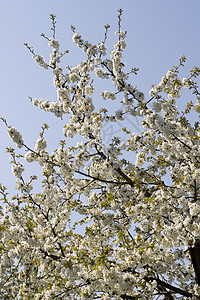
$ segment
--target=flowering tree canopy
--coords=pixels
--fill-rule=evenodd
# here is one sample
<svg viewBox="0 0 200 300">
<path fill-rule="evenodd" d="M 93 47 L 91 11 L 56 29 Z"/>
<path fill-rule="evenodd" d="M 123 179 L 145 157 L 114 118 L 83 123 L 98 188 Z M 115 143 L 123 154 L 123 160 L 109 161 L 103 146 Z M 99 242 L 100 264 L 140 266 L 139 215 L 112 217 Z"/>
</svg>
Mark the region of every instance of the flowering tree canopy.
<svg viewBox="0 0 200 300">
<path fill-rule="evenodd" d="M 180 79 L 180 70 L 184 65 L 186 58 L 182 57 L 178 65 L 169 70 L 157 85 L 153 85 L 147 96 L 131 83 L 131 75 L 137 75 L 138 68 L 127 70 L 123 58 L 123 52 L 126 47 L 126 32 L 121 29 L 122 10 L 119 9 L 117 39 L 113 49 L 109 52 L 106 47 L 109 25 L 105 25 L 105 36 L 103 41 L 95 45 L 85 41 L 72 25 L 73 41 L 85 54 L 85 59 L 74 67 L 62 67 L 62 58 L 68 51 L 60 52 L 59 43 L 55 36 L 56 18 L 51 14 L 52 28 L 52 38 L 43 35 L 52 50 L 49 63 L 26 43 L 36 63 L 54 73 L 53 83 L 57 91 L 57 100 L 52 101 L 30 98 L 33 104 L 46 112 L 50 112 L 64 121 L 63 137 L 57 149 L 51 153 L 48 149 L 46 138 L 47 123 L 43 125 L 39 138 L 33 147 L 26 144 L 21 133 L 3 118 L 9 136 L 17 148 L 8 148 L 12 161 L 12 170 L 16 180 L 17 195 L 10 197 L 4 185 L 0 185 L 1 196 L 0 247 L 0 299 L 7 299 L 170 299 L 200 299 L 200 125 L 198 121 L 200 110 L 200 92 L 197 84 L 200 68 L 194 67 L 186 78 Z M 122 125 L 122 133 L 111 138 L 107 146 L 101 135 L 105 124 L 125 124 L 127 115 L 132 120 L 140 120 L 142 128 L 140 132 Z M 35 186 L 40 176 L 31 175 L 28 179 L 23 171 L 34 162 L 42 169 L 41 189 L 35 193 Z M 184 96 L 187 88 L 189 101 L 185 103 Z M 109 82 L 110 90 L 105 90 L 104 82 Z"/>
</svg>

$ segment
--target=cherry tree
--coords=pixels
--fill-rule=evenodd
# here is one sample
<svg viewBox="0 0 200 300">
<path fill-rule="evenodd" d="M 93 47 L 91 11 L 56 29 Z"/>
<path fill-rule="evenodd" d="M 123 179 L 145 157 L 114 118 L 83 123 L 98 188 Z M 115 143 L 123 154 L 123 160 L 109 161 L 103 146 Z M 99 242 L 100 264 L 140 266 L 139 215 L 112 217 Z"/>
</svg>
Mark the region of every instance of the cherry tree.
<svg viewBox="0 0 200 300">
<path fill-rule="evenodd" d="M 42 34 L 51 49 L 49 63 L 31 47 L 26 45 L 38 65 L 53 72 L 53 83 L 57 91 L 57 100 L 52 101 L 30 98 L 33 105 L 46 112 L 53 113 L 56 118 L 62 118 L 65 124 L 62 130 L 63 137 L 55 151 L 49 152 L 46 132 L 49 128 L 47 124 L 43 124 L 41 132 L 34 146 L 28 145 L 19 131 L 3 118 L 8 134 L 16 147 L 7 148 L 12 160 L 12 171 L 16 179 L 16 195 L 10 196 L 4 185 L 0 185 L 1 196 L 0 247 L 0 299 L 141 299 L 200 299 L 200 125 L 198 121 L 200 110 L 200 95 L 198 84 L 199 68 L 194 67 L 186 77 L 180 79 L 180 71 L 186 61 L 185 56 L 180 59 L 178 66 L 174 66 L 164 75 L 159 83 L 153 85 L 148 96 L 131 84 L 132 76 L 137 74 L 138 68 L 127 69 L 123 60 L 127 32 L 121 29 L 122 10 L 119 10 L 116 42 L 110 52 L 106 47 L 109 25 L 105 25 L 105 36 L 102 42 L 95 44 L 85 41 L 79 32 L 72 25 L 73 41 L 85 53 L 85 58 L 76 67 L 62 67 L 62 59 L 68 51 L 60 52 L 60 45 L 55 35 L 56 23 L 55 16 L 51 14 L 52 28 L 52 38 Z M 122 124 L 122 133 L 110 139 L 109 145 L 105 145 L 102 135 L 103 127 L 109 123 L 113 125 Z M 35 192 L 35 185 L 40 178 L 34 175 L 28 177 L 23 174 L 26 168 L 30 169 L 33 163 L 37 164 L 42 171 L 40 192 Z M 142 132 L 135 132 L 134 128 L 123 126 L 127 116 L 133 120 L 141 120 Z M 184 94 L 187 89 L 190 94 L 189 102 L 185 101 Z M 109 82 L 110 90 L 105 90 L 104 82 Z"/>
</svg>

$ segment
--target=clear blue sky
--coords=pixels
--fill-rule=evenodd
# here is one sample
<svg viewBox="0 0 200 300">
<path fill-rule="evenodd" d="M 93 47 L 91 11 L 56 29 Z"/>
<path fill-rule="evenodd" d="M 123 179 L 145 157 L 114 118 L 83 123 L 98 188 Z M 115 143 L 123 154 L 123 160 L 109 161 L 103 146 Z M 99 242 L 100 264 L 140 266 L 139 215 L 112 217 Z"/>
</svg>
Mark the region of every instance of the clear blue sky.
<svg viewBox="0 0 200 300">
<path fill-rule="evenodd" d="M 57 96 L 52 83 L 51 73 L 38 67 L 23 44 L 27 42 L 33 46 L 36 52 L 48 57 L 48 48 L 45 40 L 40 37 L 41 32 L 50 35 L 50 25 L 49 15 L 53 12 L 57 17 L 57 36 L 62 42 L 62 49 L 70 49 L 70 54 L 66 56 L 66 65 L 78 64 L 81 51 L 72 43 L 70 25 L 75 25 L 84 38 L 94 43 L 101 41 L 104 35 L 104 25 L 108 23 L 111 25 L 109 46 L 114 42 L 113 35 L 117 28 L 117 11 L 120 7 L 124 10 L 123 19 L 123 29 L 128 31 L 127 43 L 128 47 L 125 54 L 127 64 L 131 67 L 139 67 L 140 71 L 138 76 L 134 78 L 133 84 L 138 86 L 141 90 L 147 93 L 153 83 L 159 82 L 161 77 L 170 69 L 172 65 L 177 64 L 180 57 L 184 54 L 188 58 L 187 65 L 188 70 L 195 65 L 200 66 L 200 16 L 200 0 L 169 0 L 165 1 L 159 0 L 75 0 L 71 1 L 65 0 L 37 0 L 31 1 L 23 0 L 1 1 L 0 8 L 1 45 L 0 49 L 1 65 L 0 78 L 1 76 L 0 101 L 1 105 L 0 116 L 6 117 L 8 123 L 18 128 L 23 134 L 24 139 L 31 147 L 37 138 L 42 123 L 47 122 L 52 128 L 56 134 L 56 120 L 32 106 L 28 99 L 29 96 L 52 100 Z M 6 146 L 12 145 L 6 133 L 4 124 L 0 123 L 1 142 L 0 147 L 0 182 L 8 186 L 14 182 L 10 179 L 11 173 L 8 161 L 9 156 L 4 154 Z"/>
</svg>

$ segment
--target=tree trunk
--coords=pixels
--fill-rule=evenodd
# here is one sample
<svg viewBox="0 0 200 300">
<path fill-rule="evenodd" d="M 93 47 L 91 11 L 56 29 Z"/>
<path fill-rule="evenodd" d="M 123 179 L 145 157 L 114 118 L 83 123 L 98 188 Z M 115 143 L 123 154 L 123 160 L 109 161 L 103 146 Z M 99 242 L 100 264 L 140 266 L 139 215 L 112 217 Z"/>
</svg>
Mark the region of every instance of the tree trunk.
<svg viewBox="0 0 200 300">
<path fill-rule="evenodd" d="M 195 244 L 193 248 L 192 246 L 189 250 L 189 251 L 191 258 L 193 266 L 195 273 L 197 283 L 200 287 L 200 239 L 197 239 L 195 242 Z"/>
</svg>

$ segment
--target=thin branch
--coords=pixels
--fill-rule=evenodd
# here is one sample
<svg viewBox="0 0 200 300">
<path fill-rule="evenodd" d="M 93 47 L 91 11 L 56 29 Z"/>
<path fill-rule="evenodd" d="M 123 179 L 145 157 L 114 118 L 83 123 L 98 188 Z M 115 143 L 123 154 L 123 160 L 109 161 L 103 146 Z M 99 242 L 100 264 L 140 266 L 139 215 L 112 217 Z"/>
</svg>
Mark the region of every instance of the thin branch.
<svg viewBox="0 0 200 300">
<path fill-rule="evenodd" d="M 106 183 L 110 183 L 120 185 L 126 184 L 130 184 L 131 183 L 127 182 L 114 181 L 103 179 L 104 178 L 95 177 L 89 174 L 87 174 L 79 170 L 74 172 L 90 178 L 95 180 L 98 181 Z"/>
</svg>

